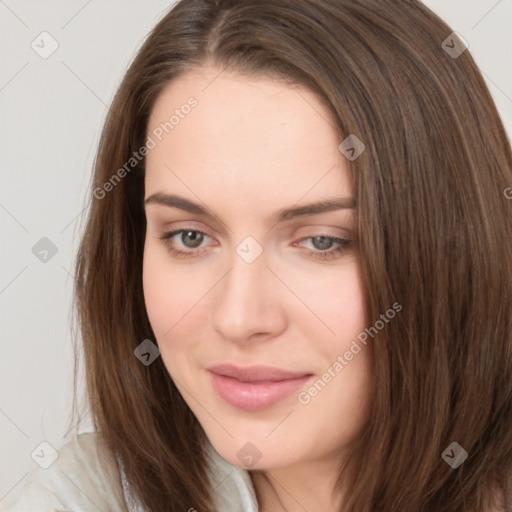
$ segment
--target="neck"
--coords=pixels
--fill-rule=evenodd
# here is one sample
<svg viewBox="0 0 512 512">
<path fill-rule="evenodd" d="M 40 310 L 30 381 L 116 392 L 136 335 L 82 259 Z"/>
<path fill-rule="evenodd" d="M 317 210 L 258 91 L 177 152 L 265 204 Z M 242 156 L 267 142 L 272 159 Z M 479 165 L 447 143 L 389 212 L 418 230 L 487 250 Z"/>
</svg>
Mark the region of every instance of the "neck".
<svg viewBox="0 0 512 512">
<path fill-rule="evenodd" d="M 309 464 L 307 467 L 303 465 L 290 468 L 284 468 L 265 470 L 254 470 L 249 472 L 254 486 L 260 512 L 301 512 L 319 510 L 326 512 L 339 512 L 341 505 L 341 496 L 333 497 L 333 491 L 338 475 L 338 464 L 328 469 L 317 464 Z"/>
</svg>

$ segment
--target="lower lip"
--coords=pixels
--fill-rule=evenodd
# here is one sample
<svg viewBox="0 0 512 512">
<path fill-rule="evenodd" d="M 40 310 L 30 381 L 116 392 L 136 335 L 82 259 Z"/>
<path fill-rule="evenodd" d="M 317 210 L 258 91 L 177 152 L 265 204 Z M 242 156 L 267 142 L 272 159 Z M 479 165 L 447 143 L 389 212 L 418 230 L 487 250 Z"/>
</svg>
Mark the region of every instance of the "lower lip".
<svg viewBox="0 0 512 512">
<path fill-rule="evenodd" d="M 241 382 L 233 378 L 228 377 L 210 372 L 213 387 L 223 400 L 235 407 L 247 411 L 257 411 L 269 408 L 300 389 L 313 375 L 310 375 L 298 378 L 264 383 L 261 384 Z"/>
</svg>

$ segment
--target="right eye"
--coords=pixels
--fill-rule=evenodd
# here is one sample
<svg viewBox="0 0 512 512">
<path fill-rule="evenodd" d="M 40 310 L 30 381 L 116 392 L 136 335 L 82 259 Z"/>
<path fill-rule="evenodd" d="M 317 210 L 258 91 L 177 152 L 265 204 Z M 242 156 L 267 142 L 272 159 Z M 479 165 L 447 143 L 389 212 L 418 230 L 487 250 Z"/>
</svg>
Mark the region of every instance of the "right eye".
<svg viewBox="0 0 512 512">
<path fill-rule="evenodd" d="M 204 254 L 205 249 L 198 251 L 193 251 L 198 247 L 205 237 L 209 238 L 207 234 L 201 231 L 194 229 L 189 229 L 186 228 L 169 232 L 165 232 L 160 235 L 159 238 L 173 255 L 181 258 L 194 257 Z M 192 246 L 190 251 L 185 251 L 175 247 L 176 245 L 174 241 L 174 236 L 181 234 L 181 241 L 184 245 L 188 239 Z"/>
</svg>

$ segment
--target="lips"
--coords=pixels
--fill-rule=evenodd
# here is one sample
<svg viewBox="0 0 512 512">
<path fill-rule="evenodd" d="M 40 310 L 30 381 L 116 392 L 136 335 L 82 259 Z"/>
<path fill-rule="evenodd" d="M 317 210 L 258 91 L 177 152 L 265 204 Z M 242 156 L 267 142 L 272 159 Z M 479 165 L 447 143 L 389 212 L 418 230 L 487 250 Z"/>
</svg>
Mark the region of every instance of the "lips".
<svg viewBox="0 0 512 512">
<path fill-rule="evenodd" d="M 267 366 L 258 365 L 247 367 L 240 367 L 230 364 L 219 364 L 206 369 L 213 373 L 224 376 L 233 378 L 238 380 L 241 382 L 248 382 L 253 383 L 269 381 L 273 382 L 278 381 L 301 378 L 312 374 L 309 372 L 295 372 Z"/>
<path fill-rule="evenodd" d="M 246 411 L 258 411 L 269 408 L 289 397 L 292 393 L 296 392 L 310 380 L 313 374 L 304 372 L 296 372 L 265 366 L 239 367 L 229 364 L 223 364 L 208 368 L 212 387 L 222 400 L 233 407 Z"/>
</svg>

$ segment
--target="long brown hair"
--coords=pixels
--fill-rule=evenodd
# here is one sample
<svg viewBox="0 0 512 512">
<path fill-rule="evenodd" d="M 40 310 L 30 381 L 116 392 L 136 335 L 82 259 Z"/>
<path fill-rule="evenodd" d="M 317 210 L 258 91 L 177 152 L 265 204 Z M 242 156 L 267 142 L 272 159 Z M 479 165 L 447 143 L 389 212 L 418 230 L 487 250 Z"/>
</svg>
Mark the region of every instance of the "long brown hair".
<svg viewBox="0 0 512 512">
<path fill-rule="evenodd" d="M 375 384 L 370 418 L 346 464 L 352 469 L 344 510 L 348 512 L 392 512 L 410 510 L 421 512 L 486 512 L 499 504 L 492 500 L 500 490 L 509 501 L 512 469 L 512 213 L 512 154 L 505 130 L 484 81 L 468 49 L 455 56 L 448 48 L 461 48 L 448 25 L 417 0 L 181 0 L 153 29 L 126 73 L 110 107 L 97 154 L 86 227 L 77 257 L 75 295 L 83 347 L 89 404 L 96 427 L 122 461 L 133 493 L 151 511 L 213 510 L 212 489 L 208 480 L 204 431 L 174 385 L 160 358 L 147 367 L 134 356 L 134 349 L 145 339 L 155 340 L 146 314 L 142 285 L 142 263 L 145 232 L 144 199 L 144 159 L 138 150 L 147 143 L 147 123 L 153 105 L 165 86 L 190 69 L 207 64 L 252 76 L 261 75 L 308 87 L 332 110 L 341 142 L 352 133 L 366 145 L 362 154 L 350 163 L 353 172 L 358 215 L 358 240 L 368 319 L 372 321 L 397 300 L 403 309 L 373 343 Z M 463 464 L 453 469 L 441 455 L 455 441 L 469 454 Z"/>
</svg>

